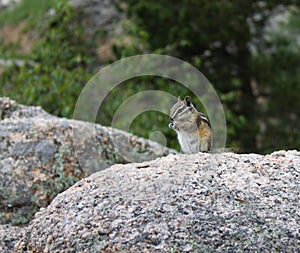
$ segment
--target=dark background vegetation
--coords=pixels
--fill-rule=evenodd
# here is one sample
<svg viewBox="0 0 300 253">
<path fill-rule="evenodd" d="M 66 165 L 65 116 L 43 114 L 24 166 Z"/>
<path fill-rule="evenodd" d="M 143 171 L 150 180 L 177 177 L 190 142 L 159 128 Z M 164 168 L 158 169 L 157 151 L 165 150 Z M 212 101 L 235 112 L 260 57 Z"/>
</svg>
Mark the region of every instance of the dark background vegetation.
<svg viewBox="0 0 300 253">
<path fill-rule="evenodd" d="M 110 31 L 100 28 L 88 33 L 86 23 L 81 17 L 82 12 L 69 6 L 66 0 L 24 0 L 16 9 L 0 12 L 0 27 L 21 25 L 21 32 L 31 35 L 31 48 L 26 52 L 20 50 L 21 40 L 8 44 L 3 43 L 5 35 L 1 34 L 0 59 L 23 58 L 27 63 L 21 66 L 14 65 L 2 68 L 0 74 L 1 96 L 8 96 L 20 103 L 41 106 L 49 112 L 56 115 L 71 118 L 77 98 L 88 80 L 102 67 L 121 58 L 143 53 L 151 53 L 168 54 L 189 62 L 200 70 L 210 81 L 216 89 L 225 109 L 228 130 L 227 146 L 239 148 L 241 152 L 251 152 L 266 153 L 281 149 L 300 149 L 300 5 L 299 1 L 284 1 L 270 0 L 266 1 L 226 0 L 211 1 L 201 0 L 157 0 L 124 0 L 116 2 L 116 7 L 128 17 L 120 24 L 122 32 L 117 39 L 109 40 Z M 98 120 L 102 125 L 110 125 L 115 111 L 126 98 L 140 91 L 154 89 L 162 90 L 177 96 L 192 95 L 179 84 L 158 77 L 142 77 L 128 81 L 113 91 L 100 109 Z M 178 149 L 175 133 L 168 129 L 168 116 L 160 113 L 151 111 L 138 116 L 131 125 L 131 132 L 148 138 L 150 133 L 157 130 L 164 132 L 168 140 L 168 146 Z M 104 60 L 95 51 L 104 44 L 108 44 L 111 52 Z M 54 10 L 54 14 L 49 15 L 49 9 Z M 200 103 L 196 103 L 198 108 L 203 110 Z"/>
</svg>

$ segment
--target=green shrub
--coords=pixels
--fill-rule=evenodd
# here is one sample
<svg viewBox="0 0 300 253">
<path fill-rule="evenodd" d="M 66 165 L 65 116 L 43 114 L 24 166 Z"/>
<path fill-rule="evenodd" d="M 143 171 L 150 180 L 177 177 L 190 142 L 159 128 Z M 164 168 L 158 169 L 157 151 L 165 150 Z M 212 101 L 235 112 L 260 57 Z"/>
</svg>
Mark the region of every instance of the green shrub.
<svg viewBox="0 0 300 253">
<path fill-rule="evenodd" d="M 0 26 L 7 24 L 17 24 L 21 21 L 26 20 L 28 26 L 32 27 L 36 27 L 37 23 L 42 23 L 46 12 L 51 8 L 60 9 L 64 4 L 68 2 L 68 0 L 23 0 L 14 7 L 15 8 L 10 8 L 6 10 L 1 11 L 0 18 Z"/>
<path fill-rule="evenodd" d="M 85 35 L 83 25 L 79 20 L 80 12 L 73 10 L 69 5 L 65 5 L 56 10 L 56 14 L 51 17 L 46 23 L 40 24 L 39 40 L 35 44 L 31 56 L 33 64 L 29 63 L 22 66 L 13 66 L 6 69 L 0 78 L 2 83 L 1 92 L 4 96 L 8 96 L 16 100 L 20 103 L 35 105 L 40 105 L 49 112 L 58 116 L 70 117 L 71 119 L 76 101 L 82 89 L 93 73 L 93 67 L 96 63 L 95 53 L 92 50 L 93 46 L 89 38 Z"/>
</svg>

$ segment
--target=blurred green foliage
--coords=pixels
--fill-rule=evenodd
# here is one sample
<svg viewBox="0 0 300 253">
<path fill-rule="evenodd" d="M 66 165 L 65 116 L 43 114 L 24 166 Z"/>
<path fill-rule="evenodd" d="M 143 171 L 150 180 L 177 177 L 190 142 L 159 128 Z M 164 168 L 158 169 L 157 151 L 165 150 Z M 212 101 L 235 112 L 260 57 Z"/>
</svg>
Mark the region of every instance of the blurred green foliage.
<svg viewBox="0 0 300 253">
<path fill-rule="evenodd" d="M 143 53 L 155 53 L 172 55 L 189 62 L 200 70 L 214 86 L 224 106 L 227 122 L 228 146 L 239 147 L 241 152 L 259 152 L 264 153 L 280 149 L 300 148 L 299 120 L 300 116 L 300 80 L 299 71 L 300 49 L 296 46 L 295 37 L 286 36 L 286 30 L 293 34 L 300 34 L 299 9 L 295 6 L 286 23 L 282 25 L 282 30 L 275 33 L 265 31 L 265 26 L 273 12 L 279 5 L 284 6 L 297 5 L 296 1 L 281 1 L 277 0 L 263 1 L 227 1 L 183 0 L 179 1 L 165 0 L 159 1 L 149 0 L 145 1 L 123 0 L 127 4 L 118 6 L 125 11 L 129 18 L 122 23 L 123 36 L 131 39 L 111 44 L 114 55 L 108 63 L 120 58 Z M 79 10 L 73 9 L 62 1 L 53 1 L 55 14 L 36 25 L 40 32 L 30 58 L 35 62 L 34 66 L 29 65 L 8 67 L 0 77 L 2 94 L 11 97 L 21 103 L 40 105 L 50 112 L 59 116 L 71 117 L 77 99 L 82 89 L 91 76 L 97 72 L 99 63 L 95 53 L 97 40 L 85 33 Z M 111 125 L 114 114 L 118 108 L 128 97 L 145 90 L 161 90 L 177 96 L 191 95 L 198 109 L 204 111 L 201 103 L 190 91 L 174 81 L 156 77 L 146 76 L 129 80 L 111 92 L 99 109 L 97 121 L 104 125 Z M 151 111 L 140 114 L 131 124 L 130 131 L 147 138 L 153 131 L 162 131 L 168 139 L 168 146 L 179 149 L 175 133 L 168 128 L 168 116 L 158 112 Z M 260 42 L 254 51 L 250 48 L 256 39 Z"/>
<path fill-rule="evenodd" d="M 8 23 L 11 24 L 17 24 L 22 21 L 26 19 L 27 26 L 36 27 L 37 23 L 41 22 L 42 23 L 46 13 L 49 9 L 53 8 L 58 9 L 62 7 L 68 0 L 23 0 L 13 8 L 9 8 L 8 10 L 1 10 L 0 21 L 0 26 Z"/>
<path fill-rule="evenodd" d="M 79 14 L 66 4 L 62 9 L 59 4 L 56 10 L 56 14 L 50 17 L 46 24 L 44 23 L 39 28 L 39 38 L 34 45 L 30 58 L 34 63 L 30 63 L 20 66 L 16 65 L 5 70 L 1 77 L 1 93 L 14 99 L 20 103 L 40 105 L 49 112 L 59 116 L 67 117 L 71 117 L 74 110 L 75 102 L 85 84 L 89 79 L 95 70 L 91 70 L 91 66 L 97 61 L 92 49 L 93 47 L 92 41 L 88 40 L 84 33 L 84 27 L 77 18 Z"/>
<path fill-rule="evenodd" d="M 256 81 L 259 85 L 261 92 L 260 100 L 261 126 L 262 124 L 261 137 L 261 150 L 268 152 L 273 151 L 275 146 L 283 149 L 300 148 L 300 45 L 299 41 L 300 35 L 300 17 L 299 9 L 287 13 L 286 19 L 278 30 L 266 32 L 263 42 L 263 47 L 269 50 L 260 50 L 253 55 L 253 66 L 256 73 Z"/>
<path fill-rule="evenodd" d="M 153 0 L 145 1 L 126 0 L 127 4 L 127 13 L 138 27 L 142 30 L 147 41 L 149 51 L 161 51 L 192 63 L 199 68 L 212 83 L 217 91 L 224 105 L 228 126 L 228 146 L 238 146 L 242 152 L 268 152 L 279 149 L 299 148 L 300 132 L 299 88 L 300 84 L 299 72 L 300 52 L 299 47 L 289 53 L 289 48 L 295 46 L 297 37 L 299 42 L 300 27 L 298 20 L 299 10 L 296 6 L 298 1 L 225 1 L 188 0 L 175 1 L 169 0 L 157 1 Z M 256 40 L 264 42 L 265 28 L 274 12 L 279 7 L 294 7 L 290 17 L 280 32 L 266 43 L 264 47 L 257 47 L 258 51 L 254 54 L 251 49 L 251 45 Z M 260 104 L 265 90 L 269 91 L 262 105 Z M 297 35 L 293 37 L 288 37 L 284 34 L 288 31 Z M 265 53 L 267 48 L 274 48 L 275 52 Z"/>
</svg>

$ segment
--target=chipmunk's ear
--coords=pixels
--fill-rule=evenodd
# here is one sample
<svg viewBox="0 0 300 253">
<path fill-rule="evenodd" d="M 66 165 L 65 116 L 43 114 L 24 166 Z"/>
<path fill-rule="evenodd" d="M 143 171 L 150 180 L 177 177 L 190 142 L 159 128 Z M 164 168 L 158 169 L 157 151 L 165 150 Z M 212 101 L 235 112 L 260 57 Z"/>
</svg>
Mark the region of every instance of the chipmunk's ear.
<svg viewBox="0 0 300 253">
<path fill-rule="evenodd" d="M 186 106 L 190 107 L 192 104 L 191 98 L 192 97 L 186 96 L 184 100 L 184 102 L 186 105 Z"/>
<path fill-rule="evenodd" d="M 178 102 L 182 101 L 181 100 L 180 96 L 178 96 Z"/>
</svg>

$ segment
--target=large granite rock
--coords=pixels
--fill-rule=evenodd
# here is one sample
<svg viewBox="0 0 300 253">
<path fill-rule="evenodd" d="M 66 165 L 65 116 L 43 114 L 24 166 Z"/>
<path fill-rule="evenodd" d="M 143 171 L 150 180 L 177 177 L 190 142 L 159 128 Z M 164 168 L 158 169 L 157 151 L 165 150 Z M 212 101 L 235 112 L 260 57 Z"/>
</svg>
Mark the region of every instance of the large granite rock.
<svg viewBox="0 0 300 253">
<path fill-rule="evenodd" d="M 36 214 L 34 219 L 27 228 L 27 233 L 15 246 L 16 252 L 299 252 L 300 244 L 300 151 L 280 151 L 269 155 L 221 153 L 217 154 L 201 153 L 190 155 L 171 155 L 151 161 L 124 165 L 114 165 L 108 169 L 96 173 L 80 181 L 66 191 L 58 195 L 49 206 Z"/>
<path fill-rule="evenodd" d="M 56 195 L 65 190 L 79 180 L 98 170 L 104 169 L 115 163 L 125 163 L 130 162 L 120 154 L 121 149 L 127 149 L 132 150 L 130 161 L 150 160 L 161 155 L 165 155 L 174 152 L 155 143 L 118 130 L 89 123 L 61 118 L 50 115 L 39 107 L 29 107 L 21 105 L 7 98 L 0 98 L 0 224 L 8 223 L 17 224 L 27 223 L 39 208 L 47 206 Z M 73 130 L 86 128 L 89 130 L 93 127 L 96 143 L 91 140 L 89 132 L 79 131 L 83 135 L 76 138 L 77 156 L 75 154 L 74 147 Z M 96 158 L 92 154 L 96 153 L 100 156 Z M 81 156 L 81 163 L 76 159 Z M 116 147 L 116 142 L 121 143 Z"/>
</svg>

